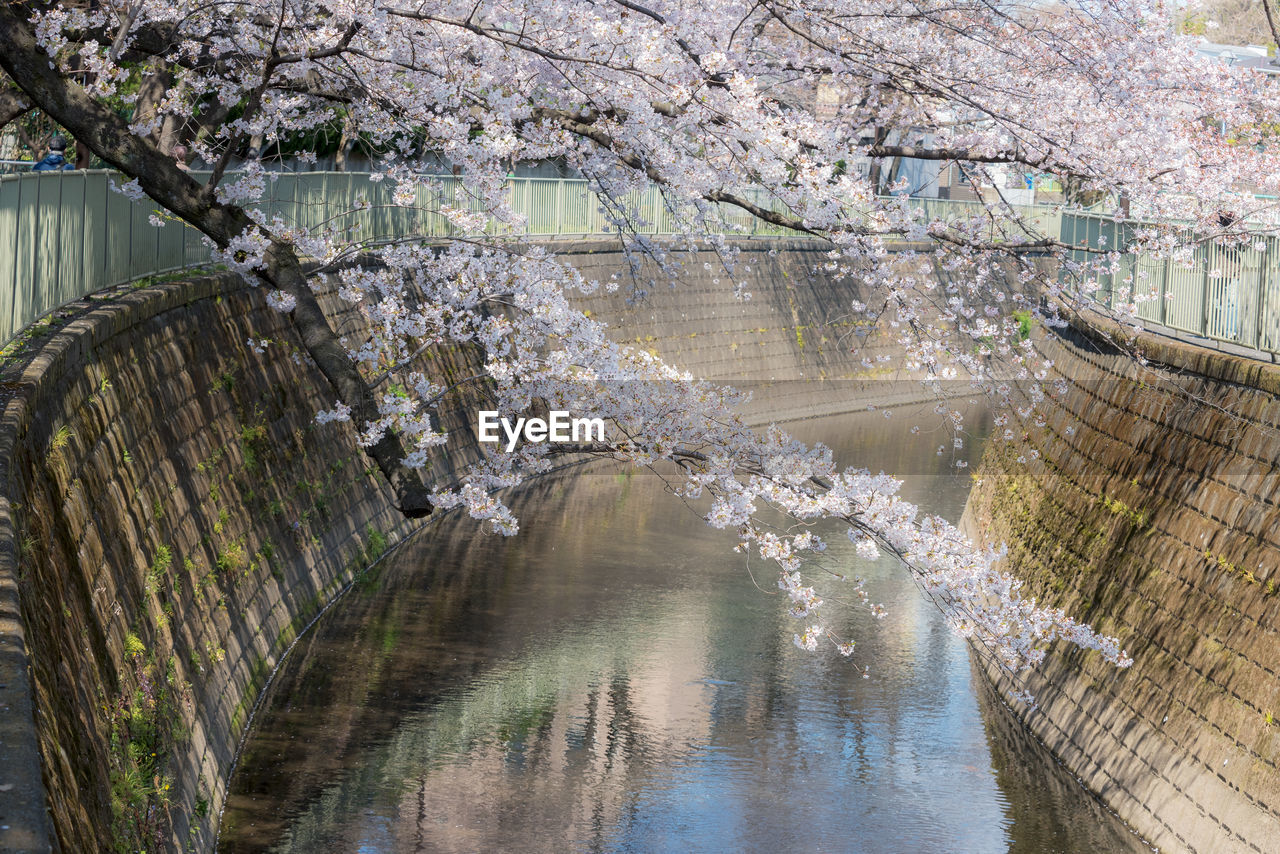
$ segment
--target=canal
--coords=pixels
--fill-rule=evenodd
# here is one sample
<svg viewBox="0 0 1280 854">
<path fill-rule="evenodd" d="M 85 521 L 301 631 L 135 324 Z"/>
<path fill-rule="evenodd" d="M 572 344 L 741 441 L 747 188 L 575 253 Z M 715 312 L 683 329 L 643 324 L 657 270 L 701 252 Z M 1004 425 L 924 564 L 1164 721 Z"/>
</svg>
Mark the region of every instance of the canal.
<svg viewBox="0 0 1280 854">
<path fill-rule="evenodd" d="M 595 464 L 563 471 L 523 490 L 512 503 L 523 525 L 514 539 L 482 535 L 472 521 L 452 514 L 433 521 L 326 614 L 288 657 L 261 707 L 231 785 L 219 846 L 221 852 L 648 852 L 652 851 L 997 852 L 1116 852 L 1148 850 L 1034 744 L 987 689 L 962 642 L 891 558 L 862 562 L 836 527 L 828 528 L 830 569 L 864 577 L 873 600 L 889 608 L 883 621 L 856 607 L 828 606 L 828 617 L 859 641 L 853 660 L 798 651 L 769 567 L 734 553 L 732 533 L 711 530 L 652 473 Z M 903 475 L 906 497 L 954 521 L 961 515 L 972 471 L 934 452 L 950 438 L 930 433 L 931 407 L 798 423 L 792 429 L 801 439 L 825 441 L 843 462 Z M 963 451 L 975 463 L 980 441 Z"/>
</svg>

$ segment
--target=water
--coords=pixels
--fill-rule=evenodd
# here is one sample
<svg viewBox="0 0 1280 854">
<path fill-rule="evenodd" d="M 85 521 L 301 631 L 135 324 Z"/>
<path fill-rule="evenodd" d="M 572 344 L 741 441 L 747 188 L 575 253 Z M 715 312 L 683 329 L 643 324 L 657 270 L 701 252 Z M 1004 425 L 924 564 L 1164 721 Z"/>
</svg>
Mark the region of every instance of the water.
<svg viewBox="0 0 1280 854">
<path fill-rule="evenodd" d="M 873 599 L 890 608 L 883 622 L 845 608 L 839 624 L 859 639 L 854 661 L 800 652 L 790 642 L 793 624 L 773 590 L 776 573 L 731 551 L 732 534 L 710 530 L 653 475 L 596 465 L 546 480 L 524 491 L 515 503 L 523 531 L 511 540 L 481 535 L 471 521 L 448 515 L 411 540 L 384 569 L 336 606 L 297 647 L 271 690 L 232 782 L 219 850 L 225 852 L 575 852 L 725 851 L 896 852 L 1114 852 L 1145 848 L 1036 747 L 985 689 L 965 649 L 901 569 L 888 559 L 860 565 L 842 535 L 830 536 L 833 565 L 866 577 Z M 907 425 L 935 417 L 902 411 L 803 423 L 794 432 L 832 444 L 842 461 L 906 474 L 906 495 L 953 520 L 961 514 L 971 472 L 933 454 L 940 436 L 909 437 Z"/>
</svg>

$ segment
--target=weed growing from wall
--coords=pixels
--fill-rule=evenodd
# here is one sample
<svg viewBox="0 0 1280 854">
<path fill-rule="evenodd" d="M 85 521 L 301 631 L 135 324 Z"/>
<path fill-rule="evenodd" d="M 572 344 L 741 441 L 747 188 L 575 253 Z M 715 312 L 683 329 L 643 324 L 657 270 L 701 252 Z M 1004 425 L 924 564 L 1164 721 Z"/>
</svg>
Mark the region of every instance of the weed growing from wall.
<svg viewBox="0 0 1280 854">
<path fill-rule="evenodd" d="M 125 650 L 131 669 L 120 677 L 123 693 L 108 708 L 110 727 L 112 835 L 113 849 L 118 854 L 163 851 L 172 821 L 173 776 L 169 764 L 175 748 L 188 737 L 182 718 L 182 706 L 190 701 L 190 687 L 178 679 L 175 659 L 170 657 L 162 668 L 137 635 L 128 632 L 125 639 Z"/>
</svg>

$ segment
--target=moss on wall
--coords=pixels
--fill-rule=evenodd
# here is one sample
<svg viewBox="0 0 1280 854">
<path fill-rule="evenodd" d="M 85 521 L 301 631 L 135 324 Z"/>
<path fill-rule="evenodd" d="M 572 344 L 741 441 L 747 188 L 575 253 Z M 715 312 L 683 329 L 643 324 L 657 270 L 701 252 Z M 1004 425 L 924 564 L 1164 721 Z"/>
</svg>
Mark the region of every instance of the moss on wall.
<svg viewBox="0 0 1280 854">
<path fill-rule="evenodd" d="M 1068 388 L 1042 407 L 1046 427 L 987 447 L 966 512 L 967 527 L 989 541 L 1009 544 L 1008 566 L 1032 594 L 1121 639 L 1136 661 L 1131 669 L 1118 673 L 1093 653 L 1058 649 L 1026 685 L 1039 701 L 1035 709 L 1017 705 L 1030 727 L 1088 785 L 1161 850 L 1267 851 L 1280 836 L 1280 679 L 1280 653 L 1275 630 L 1280 612 L 1280 493 L 1280 401 L 1273 396 L 1278 371 L 1239 359 L 1145 339 L 1136 342 L 1174 364 L 1144 366 L 1095 335 L 1074 330 L 1037 338 L 1036 346 Z M 990 674 L 1003 689 L 1015 687 L 993 669 Z"/>
<path fill-rule="evenodd" d="M 209 847 L 237 745 L 268 675 L 304 626 L 363 566 L 410 530 L 358 449 L 349 425 L 314 425 L 312 413 L 332 406 L 331 391 L 307 361 L 286 319 L 266 307 L 260 292 L 223 275 L 97 295 L 69 308 L 67 317 L 27 340 L 23 358 L 9 363 L 0 433 L 0 672 L 0 700 L 12 711 L 0 721 L 0 758 L 20 787 L 0 792 L 8 829 L 0 832 L 0 849 L 46 851 L 54 835 L 64 851 L 205 850 Z M 922 388 L 904 378 L 895 385 L 862 362 L 897 348 L 889 334 L 860 327 L 845 312 L 858 288 L 826 277 L 822 247 L 798 241 L 752 242 L 738 261 L 756 299 L 740 303 L 714 255 L 693 257 L 678 292 L 653 303 L 633 301 L 627 288 L 583 300 L 585 309 L 611 322 L 617 338 L 652 350 L 701 375 L 743 383 L 756 395 L 747 417 L 754 422 L 858 409 L 869 393 L 880 399 L 920 399 Z M 444 481 L 474 457 L 474 397 L 446 404 L 441 413 L 452 443 L 432 460 L 431 475 Z M 626 267 L 614 243 L 586 242 L 556 247 L 589 276 L 605 281 Z M 438 378 L 477 374 L 476 353 L 456 348 L 430 353 L 423 366 Z M 330 293 L 325 305 L 346 335 L 359 329 L 359 320 Z"/>
</svg>

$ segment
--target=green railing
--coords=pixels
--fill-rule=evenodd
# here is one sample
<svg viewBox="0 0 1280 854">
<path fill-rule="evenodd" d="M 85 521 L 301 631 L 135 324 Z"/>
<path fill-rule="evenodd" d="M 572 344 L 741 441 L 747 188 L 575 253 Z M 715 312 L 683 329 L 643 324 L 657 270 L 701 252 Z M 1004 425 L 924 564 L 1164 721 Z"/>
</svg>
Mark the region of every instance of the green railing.
<svg viewBox="0 0 1280 854">
<path fill-rule="evenodd" d="M 26 326 L 65 303 L 104 287 L 197 264 L 208 259 L 208 251 L 193 231 L 174 224 L 158 229 L 148 223 L 155 205 L 136 203 L 108 188 L 109 172 L 79 172 L 0 175 L 0 341 L 7 342 Z"/>
<path fill-rule="evenodd" d="M 1133 303 L 1139 319 L 1210 339 L 1238 344 L 1244 347 L 1274 353 L 1280 351 L 1280 238 L 1258 234 L 1243 246 L 1230 246 L 1206 241 L 1180 259 L 1158 258 L 1129 251 L 1137 229 L 1145 225 L 1093 214 L 1065 213 L 1062 219 L 1061 238 L 1064 243 L 1085 248 L 1074 250 L 1070 255 L 1084 267 L 1078 277 L 1097 284 L 1093 299 L 1113 310 L 1122 310 L 1125 303 Z M 1092 267 L 1098 259 L 1110 260 L 1110 270 L 1098 271 Z M 1188 228 L 1179 239 L 1190 245 L 1196 236 Z M 1120 255 L 1106 259 L 1106 250 L 1120 250 Z"/>
<path fill-rule="evenodd" d="M 0 176 L 0 342 L 9 342 L 19 331 L 60 306 L 98 290 L 207 263 L 210 251 L 196 230 L 164 215 L 151 200 L 134 201 L 111 189 L 110 183 L 124 181 L 116 172 L 95 170 L 54 173 L 32 173 Z M 339 229 L 347 239 L 372 243 L 406 236 L 447 237 L 454 232 L 441 206 L 480 210 L 480 202 L 462 192 L 460 180 L 448 175 L 433 179 L 434 190 L 421 189 L 412 200 L 396 199 L 390 182 L 370 182 L 366 173 L 276 173 L 259 208 L 293 226 L 310 230 L 326 227 Z M 520 233 L 536 236 L 582 236 L 615 232 L 608 210 L 583 180 L 512 178 L 507 180 L 512 206 L 528 220 L 521 229 L 511 225 L 490 226 L 491 233 Z M 646 234 L 672 234 L 676 222 L 655 187 L 619 200 Z M 734 208 L 725 212 L 728 221 L 745 235 L 774 236 L 789 233 Z M 165 223 L 159 228 L 151 222 L 157 216 Z M 762 192 L 755 200 L 765 203 Z"/>
<path fill-rule="evenodd" d="M 98 170 L 0 176 L 0 342 L 9 342 L 19 331 L 62 305 L 101 289 L 208 263 L 210 251 L 196 230 L 162 214 L 151 200 L 134 201 L 111 189 L 110 182 L 122 180 L 117 173 Z M 1204 245 L 1182 264 L 1122 254 L 1117 271 L 1099 277 L 1098 299 L 1114 309 L 1125 298 L 1127 276 L 1137 283 L 1139 317 L 1181 330 L 1266 350 L 1280 349 L 1280 276 L 1274 271 L 1280 251 L 1275 238 L 1260 238 L 1264 251 Z M 335 228 L 351 241 L 372 243 L 409 236 L 448 237 L 454 231 L 441 211 L 446 206 L 479 211 L 479 201 L 465 194 L 457 177 L 439 176 L 409 199 L 395 197 L 391 182 L 373 182 L 363 173 L 275 173 L 261 206 L 268 215 L 300 229 Z M 511 208 L 525 219 L 522 224 L 490 224 L 489 231 L 542 237 L 595 235 L 616 232 L 617 214 L 579 179 L 509 178 Z M 1030 237 L 1049 236 L 1094 250 L 1126 247 L 1136 226 L 1093 214 L 1063 213 L 1054 206 L 1014 206 Z M 993 241 L 1009 240 L 1019 227 L 992 221 L 986 206 L 979 202 L 911 198 L 907 203 L 930 219 L 963 220 Z M 618 201 L 644 234 L 673 234 L 678 223 L 655 186 Z M 743 236 L 782 236 L 793 232 L 763 222 L 735 207 L 720 210 L 728 228 Z M 768 207 L 767 193 L 748 191 L 752 201 Z M 1082 261 L 1099 256 L 1083 249 L 1074 253 Z"/>
</svg>

